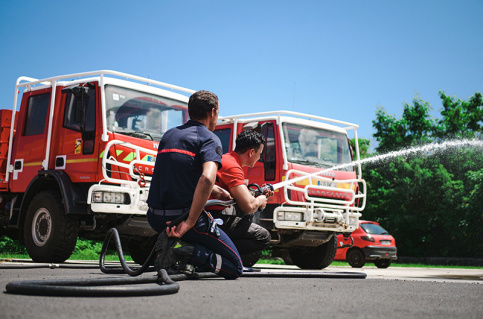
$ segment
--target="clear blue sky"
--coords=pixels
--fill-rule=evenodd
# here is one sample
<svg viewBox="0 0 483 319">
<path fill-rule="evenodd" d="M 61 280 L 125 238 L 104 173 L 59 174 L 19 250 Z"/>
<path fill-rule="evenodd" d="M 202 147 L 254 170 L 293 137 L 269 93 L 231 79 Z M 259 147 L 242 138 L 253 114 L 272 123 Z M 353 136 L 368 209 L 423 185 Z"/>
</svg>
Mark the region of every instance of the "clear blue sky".
<svg viewBox="0 0 483 319">
<path fill-rule="evenodd" d="M 15 79 L 23 75 L 38 78 L 104 69 L 111 69 L 146 77 L 194 89 L 206 89 L 215 92 L 220 98 L 222 116 L 260 111 L 291 110 L 353 122 L 360 125 L 359 137 L 372 138 L 372 122 L 378 107 L 384 106 L 389 113 L 400 116 L 405 102 L 411 103 L 416 94 L 432 104 L 434 116 L 438 116 L 441 104 L 438 94 L 440 90 L 464 100 L 483 89 L 483 0 L 396 0 L 372 1 L 367 0 L 299 1 L 205 1 L 199 0 L 181 1 L 31 1 L 3 0 L 0 9 L 0 108 L 12 108 Z"/>
</svg>

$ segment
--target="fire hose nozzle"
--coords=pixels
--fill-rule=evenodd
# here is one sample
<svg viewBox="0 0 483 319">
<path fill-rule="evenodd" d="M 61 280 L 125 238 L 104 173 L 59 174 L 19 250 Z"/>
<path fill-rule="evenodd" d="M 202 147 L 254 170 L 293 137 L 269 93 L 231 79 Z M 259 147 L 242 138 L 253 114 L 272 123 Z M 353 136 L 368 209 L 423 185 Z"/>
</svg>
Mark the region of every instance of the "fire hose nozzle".
<svg viewBox="0 0 483 319">
<path fill-rule="evenodd" d="M 275 190 L 273 186 L 273 185 L 268 183 L 260 187 L 258 184 L 252 183 L 254 184 L 249 184 L 248 187 L 252 196 L 256 197 L 258 196 L 267 194 L 270 191 L 274 192 L 273 191 Z"/>
</svg>

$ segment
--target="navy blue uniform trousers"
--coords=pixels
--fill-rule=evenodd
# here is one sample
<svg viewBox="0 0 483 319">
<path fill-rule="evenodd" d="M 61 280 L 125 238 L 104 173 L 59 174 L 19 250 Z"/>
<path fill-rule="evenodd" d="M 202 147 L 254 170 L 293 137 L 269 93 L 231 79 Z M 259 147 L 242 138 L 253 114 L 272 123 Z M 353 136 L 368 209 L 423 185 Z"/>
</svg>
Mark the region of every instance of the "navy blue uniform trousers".
<svg viewBox="0 0 483 319">
<path fill-rule="evenodd" d="M 243 265 L 239 254 L 234 244 L 224 231 L 218 228 L 218 232 L 211 232 L 212 221 L 205 212 L 202 212 L 194 227 L 187 232 L 181 239 L 184 241 L 194 244 L 194 253 L 189 263 L 197 267 L 197 271 L 206 271 L 215 273 L 226 279 L 235 279 L 241 275 L 243 271 Z M 179 216 L 167 216 L 155 215 L 149 210 L 147 214 L 148 220 L 151 226 L 159 233 L 165 230 L 166 222 L 174 220 Z"/>
</svg>

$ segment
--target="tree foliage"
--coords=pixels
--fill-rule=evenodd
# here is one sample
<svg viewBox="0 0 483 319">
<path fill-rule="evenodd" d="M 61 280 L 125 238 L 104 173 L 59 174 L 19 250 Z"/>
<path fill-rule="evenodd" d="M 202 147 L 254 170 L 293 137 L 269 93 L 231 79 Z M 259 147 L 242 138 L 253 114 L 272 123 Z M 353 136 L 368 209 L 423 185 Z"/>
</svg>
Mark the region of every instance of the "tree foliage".
<svg viewBox="0 0 483 319">
<path fill-rule="evenodd" d="M 443 117 L 438 123 L 439 125 L 435 131 L 435 135 L 441 138 L 449 137 L 452 138 L 471 138 L 476 136 L 480 136 L 483 128 L 483 99 L 481 93 L 477 93 L 466 101 L 447 96 L 444 92 L 440 92 L 440 96 L 443 104 L 443 109 L 441 113 Z"/>
<path fill-rule="evenodd" d="M 371 163 L 364 165 L 363 169 L 368 187 L 367 204 L 363 218 L 381 222 L 396 238 L 400 255 L 419 257 L 435 256 L 452 257 L 483 257 L 483 151 L 482 144 L 483 102 L 481 94 L 477 93 L 466 101 L 446 96 L 443 92 L 439 92 L 443 106 L 440 119 L 433 119 L 429 113 L 431 109 L 430 104 L 416 97 L 411 105 L 405 104 L 401 118 L 388 114 L 383 107 L 378 109 L 373 125 L 376 130 L 374 137 L 379 142 L 375 152 L 380 154 L 417 145 L 443 141 L 448 139 L 463 138 L 477 139 L 482 142 L 479 147 L 454 147 L 436 151 L 414 153 L 410 156 L 393 158 L 385 163 Z"/>
</svg>

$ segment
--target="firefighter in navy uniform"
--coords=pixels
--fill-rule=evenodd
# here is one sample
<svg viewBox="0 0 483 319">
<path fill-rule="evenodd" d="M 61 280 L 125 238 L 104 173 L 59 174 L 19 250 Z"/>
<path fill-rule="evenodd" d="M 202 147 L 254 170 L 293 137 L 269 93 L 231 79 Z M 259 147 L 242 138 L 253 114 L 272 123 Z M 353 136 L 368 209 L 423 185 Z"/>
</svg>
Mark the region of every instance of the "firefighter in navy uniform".
<svg viewBox="0 0 483 319">
<path fill-rule="evenodd" d="M 190 97 L 188 105 L 190 120 L 185 124 L 167 131 L 160 142 L 148 199 L 149 210 L 147 214 L 148 222 L 160 235 L 155 246 L 156 257 L 155 269 L 169 269 L 179 261 L 186 262 L 196 267 L 198 271 L 208 271 L 213 272 L 227 279 L 234 279 L 242 274 L 243 268 L 240 256 L 235 246 L 228 236 L 213 222 L 213 218 L 203 208 L 210 196 L 224 200 L 231 198 L 228 192 L 214 185 L 217 171 L 221 166 L 222 147 L 219 138 L 213 133 L 218 117 L 219 110 L 217 95 L 207 91 L 198 91 Z M 168 223 L 189 210 L 188 218 L 176 226 L 170 228 Z"/>
</svg>

